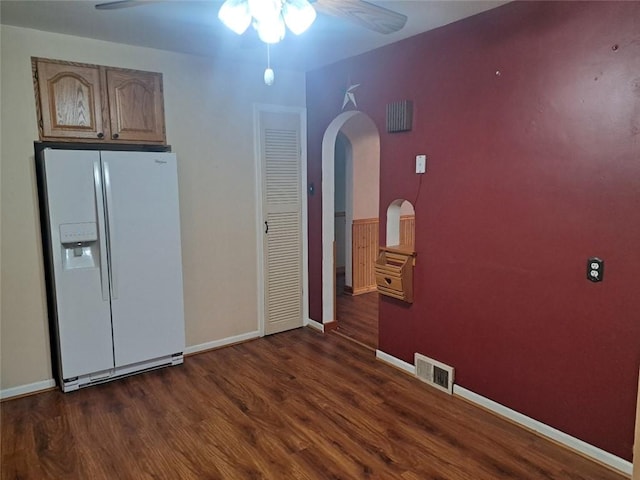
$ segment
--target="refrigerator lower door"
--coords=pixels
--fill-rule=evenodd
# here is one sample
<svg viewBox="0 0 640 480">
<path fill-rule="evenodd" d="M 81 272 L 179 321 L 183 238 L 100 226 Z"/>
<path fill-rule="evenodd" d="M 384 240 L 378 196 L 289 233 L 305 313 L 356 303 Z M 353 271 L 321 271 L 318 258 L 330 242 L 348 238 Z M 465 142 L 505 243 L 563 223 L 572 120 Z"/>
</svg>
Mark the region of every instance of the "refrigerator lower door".
<svg viewBox="0 0 640 480">
<path fill-rule="evenodd" d="M 172 355 L 184 351 L 184 325 L 182 271 L 176 156 L 171 153 L 130 152 L 101 152 L 105 180 L 106 204 L 110 245 L 112 314 L 115 365 L 120 367 Z"/>
<path fill-rule="evenodd" d="M 108 283 L 102 190 L 100 175 L 100 157 L 98 152 L 83 151 L 44 150 L 44 167 L 48 224 L 50 243 L 49 247 L 52 266 L 55 303 L 55 314 L 60 363 L 60 375 L 63 381 L 101 371 L 107 371 L 114 368 L 110 305 L 108 293 Z"/>
</svg>

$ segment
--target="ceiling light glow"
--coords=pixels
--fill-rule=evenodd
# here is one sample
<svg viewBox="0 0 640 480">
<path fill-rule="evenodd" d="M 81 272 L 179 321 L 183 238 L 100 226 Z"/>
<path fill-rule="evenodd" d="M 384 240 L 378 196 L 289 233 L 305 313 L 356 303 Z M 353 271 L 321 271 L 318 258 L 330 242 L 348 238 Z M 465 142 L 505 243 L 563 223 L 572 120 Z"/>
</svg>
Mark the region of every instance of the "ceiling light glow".
<svg viewBox="0 0 640 480">
<path fill-rule="evenodd" d="M 299 35 L 308 29 L 312 25 L 315 20 L 316 16 L 315 10 L 307 0 L 290 0 L 283 3 L 282 8 L 282 16 L 287 26 L 294 34 Z"/>
<path fill-rule="evenodd" d="M 234 32 L 239 35 L 243 34 L 247 29 L 251 23 L 252 17 L 250 13 L 248 3 L 244 0 L 226 0 L 218 12 L 218 17 L 222 22 L 226 26 Z"/>
<path fill-rule="evenodd" d="M 295 34 L 299 35 L 308 29 L 315 20 L 316 16 L 315 10 L 308 0 L 226 0 L 218 12 L 218 17 L 225 25 L 237 34 L 243 34 L 251 23 L 255 27 L 261 40 L 268 44 L 278 43 L 284 38 L 286 30 L 285 25 Z"/>
</svg>

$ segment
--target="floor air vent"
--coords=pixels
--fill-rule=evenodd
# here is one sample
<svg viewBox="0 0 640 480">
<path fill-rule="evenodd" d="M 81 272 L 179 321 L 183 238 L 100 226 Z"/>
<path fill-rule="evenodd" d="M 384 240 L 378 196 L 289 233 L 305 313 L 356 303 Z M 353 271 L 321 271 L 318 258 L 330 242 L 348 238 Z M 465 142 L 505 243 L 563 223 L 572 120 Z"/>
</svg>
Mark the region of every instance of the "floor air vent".
<svg viewBox="0 0 640 480">
<path fill-rule="evenodd" d="M 453 367 L 448 366 L 416 352 L 415 359 L 416 375 L 419 379 L 432 386 L 450 394 L 453 394 L 454 371 Z"/>
</svg>

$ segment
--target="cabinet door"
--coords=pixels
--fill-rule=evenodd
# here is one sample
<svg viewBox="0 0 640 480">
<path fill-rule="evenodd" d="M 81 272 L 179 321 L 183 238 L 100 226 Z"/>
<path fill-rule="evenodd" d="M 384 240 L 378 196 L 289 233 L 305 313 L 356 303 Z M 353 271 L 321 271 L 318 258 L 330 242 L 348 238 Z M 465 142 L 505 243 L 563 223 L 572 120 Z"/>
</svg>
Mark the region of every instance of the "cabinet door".
<svg viewBox="0 0 640 480">
<path fill-rule="evenodd" d="M 139 141 L 165 143 L 162 80 L 161 74 L 157 73 L 136 71 L 128 71 L 107 69 L 106 73 L 110 115 L 111 136 L 113 140 L 128 141 Z"/>
<path fill-rule="evenodd" d="M 42 139 L 57 138 L 66 138 L 101 139 L 105 137 L 102 115 L 102 107 L 100 85 L 100 72 L 98 67 L 71 65 L 41 61 L 37 61 L 38 83 L 42 120 Z"/>
</svg>

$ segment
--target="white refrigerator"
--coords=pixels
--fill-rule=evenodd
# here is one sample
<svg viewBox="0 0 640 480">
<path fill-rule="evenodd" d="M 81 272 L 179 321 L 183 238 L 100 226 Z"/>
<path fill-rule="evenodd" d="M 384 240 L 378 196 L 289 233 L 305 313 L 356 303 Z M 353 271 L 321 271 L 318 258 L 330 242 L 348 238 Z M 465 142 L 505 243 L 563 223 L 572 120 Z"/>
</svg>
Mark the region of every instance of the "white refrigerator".
<svg viewBox="0 0 640 480">
<path fill-rule="evenodd" d="M 182 363 L 185 344 L 181 250 L 176 157 L 174 153 L 115 151 L 63 150 L 46 148 L 38 158 L 38 168 L 44 248 L 47 271 L 51 334 L 60 387 L 66 392 L 144 370 Z"/>
</svg>

